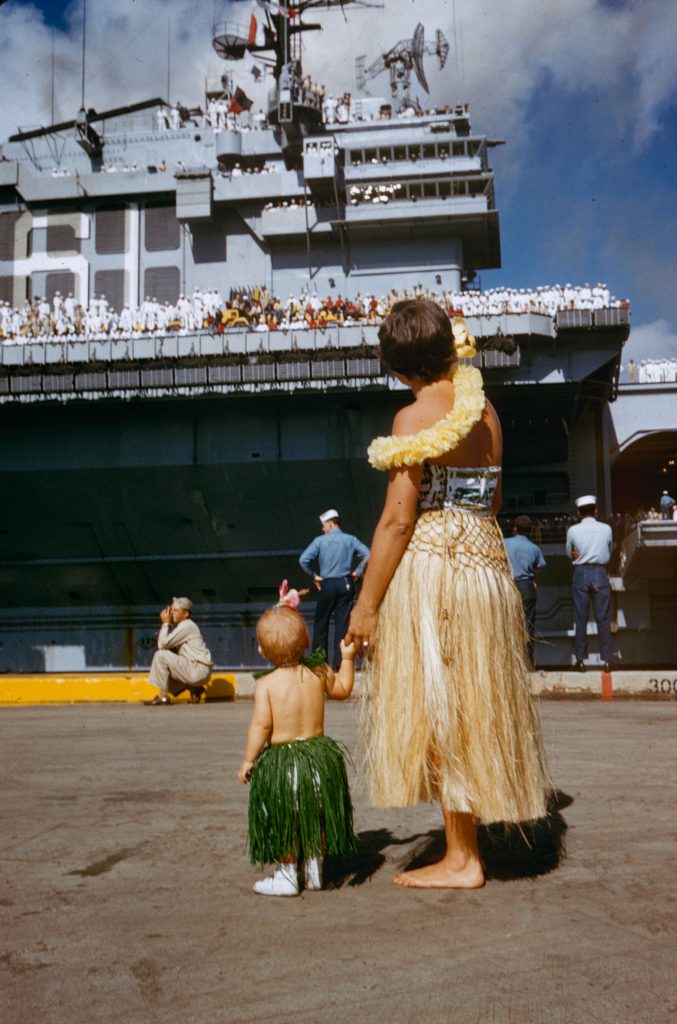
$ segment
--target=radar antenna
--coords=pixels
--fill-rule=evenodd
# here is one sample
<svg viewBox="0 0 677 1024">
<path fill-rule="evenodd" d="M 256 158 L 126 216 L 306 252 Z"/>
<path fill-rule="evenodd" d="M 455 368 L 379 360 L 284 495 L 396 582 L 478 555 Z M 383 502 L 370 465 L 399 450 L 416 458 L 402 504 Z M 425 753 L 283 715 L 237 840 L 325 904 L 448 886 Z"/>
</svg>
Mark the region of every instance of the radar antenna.
<svg viewBox="0 0 677 1024">
<path fill-rule="evenodd" d="M 300 54 L 292 53 L 291 39 L 304 31 L 321 31 L 323 25 L 303 23 L 302 18 L 307 11 L 325 9 L 344 9 L 348 7 L 381 8 L 385 5 L 379 0 L 372 2 L 368 0 L 257 0 L 258 8 L 247 24 L 229 20 L 214 23 L 212 31 L 213 48 L 218 55 L 226 60 L 241 60 L 247 52 L 258 55 L 270 53 L 275 79 L 279 80 L 283 67 Z M 259 25 L 257 15 L 265 19 L 265 25 Z"/>
<path fill-rule="evenodd" d="M 403 100 L 410 100 L 411 74 L 413 70 L 419 83 L 426 93 L 430 91 L 424 68 L 424 54 L 437 55 L 440 69 L 444 68 L 450 48 L 449 44 L 441 30 L 436 30 L 435 42 L 425 43 L 425 30 L 422 23 L 417 23 L 412 38 L 402 40 L 381 56 L 363 71 L 363 80 L 372 79 L 386 69 L 390 72 L 391 92 L 394 98 L 400 95 Z"/>
</svg>

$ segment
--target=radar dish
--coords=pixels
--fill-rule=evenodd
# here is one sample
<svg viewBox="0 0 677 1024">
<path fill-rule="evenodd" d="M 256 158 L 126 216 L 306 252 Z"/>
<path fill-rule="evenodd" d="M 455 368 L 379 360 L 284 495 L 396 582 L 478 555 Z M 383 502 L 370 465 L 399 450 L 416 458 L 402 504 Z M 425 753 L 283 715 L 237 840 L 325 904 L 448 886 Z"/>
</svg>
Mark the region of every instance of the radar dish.
<svg viewBox="0 0 677 1024">
<path fill-rule="evenodd" d="M 448 42 L 442 31 L 438 29 L 436 32 L 436 54 L 438 57 L 440 64 L 440 69 L 444 68 L 450 47 Z"/>
<path fill-rule="evenodd" d="M 411 39 L 402 40 L 364 69 L 363 78 L 364 82 L 386 69 L 390 72 L 392 96 L 400 95 L 405 100 L 409 100 L 412 68 L 414 70 L 417 80 L 427 94 L 430 90 L 424 68 L 424 58 L 427 53 L 438 57 L 440 68 L 444 68 L 449 52 L 449 44 L 441 30 L 436 30 L 434 42 L 426 43 L 424 25 L 419 22 L 416 26 Z"/>
<path fill-rule="evenodd" d="M 226 60 L 239 60 L 243 58 L 250 42 L 248 29 L 242 25 L 231 22 L 222 22 L 214 25 L 212 32 L 212 42 L 215 52 L 222 58 Z"/>
<path fill-rule="evenodd" d="M 426 92 L 430 92 L 423 65 L 423 58 L 425 51 L 424 27 L 422 23 L 417 23 L 412 40 L 411 56 L 417 79 Z"/>
<path fill-rule="evenodd" d="M 422 23 L 418 23 L 414 31 L 412 39 L 412 55 L 414 58 L 418 57 L 422 59 L 423 54 L 425 51 L 424 27 Z"/>
</svg>

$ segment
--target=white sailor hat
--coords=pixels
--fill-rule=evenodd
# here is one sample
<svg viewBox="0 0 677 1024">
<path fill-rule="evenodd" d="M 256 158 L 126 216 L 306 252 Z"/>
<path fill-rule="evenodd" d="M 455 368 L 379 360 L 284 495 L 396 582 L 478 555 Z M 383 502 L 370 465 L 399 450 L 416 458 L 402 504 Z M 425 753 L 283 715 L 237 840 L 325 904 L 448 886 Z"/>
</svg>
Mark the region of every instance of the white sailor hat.
<svg viewBox="0 0 677 1024">
<path fill-rule="evenodd" d="M 331 520 L 340 518 L 337 510 L 333 508 L 330 508 L 319 516 L 320 521 L 323 523 L 327 522 Z"/>
<path fill-rule="evenodd" d="M 575 504 L 577 508 L 587 507 L 592 506 L 596 506 L 597 502 L 596 496 L 592 495 L 585 495 L 580 497 L 575 500 Z"/>
<path fill-rule="evenodd" d="M 193 602 L 189 598 L 185 597 L 173 597 L 172 604 L 176 607 L 186 611 L 190 612 L 193 606 Z"/>
</svg>

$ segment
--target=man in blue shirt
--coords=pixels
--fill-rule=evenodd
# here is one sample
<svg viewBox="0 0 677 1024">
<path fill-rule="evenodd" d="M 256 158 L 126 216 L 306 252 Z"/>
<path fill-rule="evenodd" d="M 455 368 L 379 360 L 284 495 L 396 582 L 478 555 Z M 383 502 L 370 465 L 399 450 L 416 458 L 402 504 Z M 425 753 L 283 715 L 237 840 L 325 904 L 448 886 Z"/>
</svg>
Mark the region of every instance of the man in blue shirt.
<svg viewBox="0 0 677 1024">
<path fill-rule="evenodd" d="M 340 664 L 340 652 L 339 645 L 346 632 L 355 594 L 355 582 L 363 573 L 371 550 L 357 538 L 342 531 L 338 510 L 331 508 L 319 516 L 323 534 L 314 539 L 301 555 L 299 561 L 304 571 L 312 577 L 319 594 L 316 606 L 313 636 L 313 649 L 322 648 L 327 652 L 329 664 L 336 670 Z M 334 617 L 334 645 L 331 658 L 328 646 L 329 628 L 332 613 Z"/>
<path fill-rule="evenodd" d="M 599 522 L 596 518 L 596 496 L 586 495 L 575 500 L 581 521 L 567 529 L 566 552 L 572 558 L 574 566 L 572 589 L 575 619 L 575 648 L 576 668 L 580 671 L 585 671 L 585 659 L 588 653 L 587 640 L 587 627 L 591 602 L 598 631 L 600 650 L 604 671 L 610 671 L 612 659 L 610 587 L 606 566 L 610 559 L 612 546 L 612 530 L 608 524 Z"/>
<path fill-rule="evenodd" d="M 675 504 L 675 500 L 670 496 L 667 490 L 663 490 L 660 500 L 660 509 L 661 519 L 665 520 L 669 520 L 673 518 L 673 512 Z"/>
<path fill-rule="evenodd" d="M 528 653 L 530 668 L 534 669 L 534 644 L 537 592 L 535 578 L 537 570 L 544 567 L 546 563 L 540 548 L 529 539 L 532 522 L 529 516 L 520 514 L 515 521 L 513 536 L 506 539 L 505 544 L 511 566 L 513 576 L 521 597 L 526 621 L 528 636 Z"/>
</svg>

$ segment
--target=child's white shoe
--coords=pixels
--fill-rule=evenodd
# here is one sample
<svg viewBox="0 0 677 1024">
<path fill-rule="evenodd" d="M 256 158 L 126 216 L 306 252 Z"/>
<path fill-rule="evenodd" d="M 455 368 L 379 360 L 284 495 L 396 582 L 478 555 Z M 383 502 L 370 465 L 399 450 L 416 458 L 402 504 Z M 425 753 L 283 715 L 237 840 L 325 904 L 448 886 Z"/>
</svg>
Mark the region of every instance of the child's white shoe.
<svg viewBox="0 0 677 1024">
<path fill-rule="evenodd" d="M 323 862 L 323 858 L 312 858 L 305 861 L 304 867 L 305 873 L 305 888 L 310 891 L 317 891 L 322 890 L 323 886 L 322 872 Z"/>
<path fill-rule="evenodd" d="M 274 875 L 256 882 L 253 887 L 254 891 L 259 894 L 271 896 L 299 896 L 299 885 L 297 869 L 295 864 L 277 864 Z"/>
</svg>

